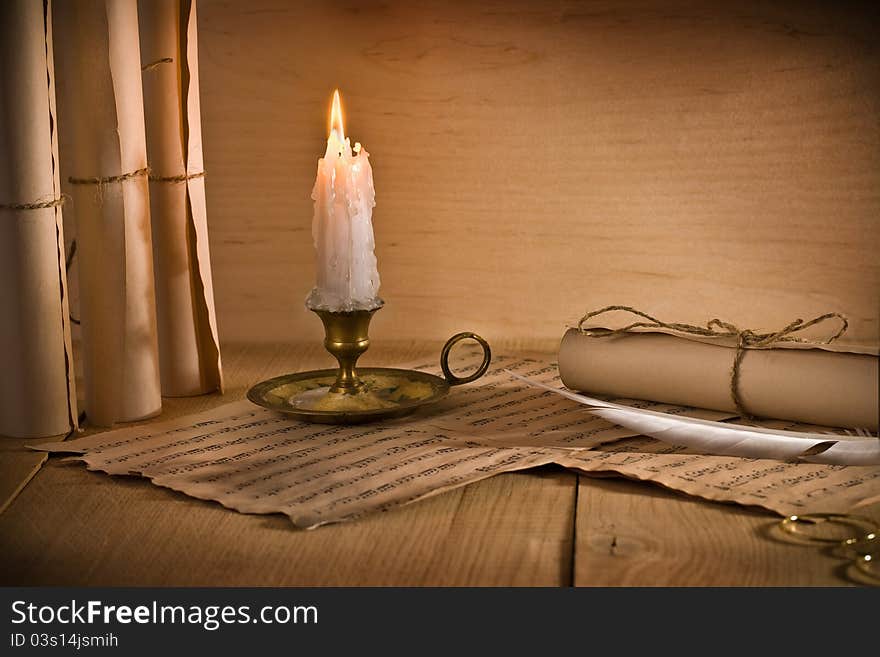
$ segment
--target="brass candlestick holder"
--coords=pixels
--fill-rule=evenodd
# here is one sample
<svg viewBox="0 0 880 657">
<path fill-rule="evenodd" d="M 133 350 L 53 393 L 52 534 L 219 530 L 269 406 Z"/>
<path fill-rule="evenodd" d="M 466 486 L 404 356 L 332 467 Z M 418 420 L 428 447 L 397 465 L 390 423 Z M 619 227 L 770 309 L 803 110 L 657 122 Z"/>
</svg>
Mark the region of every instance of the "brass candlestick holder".
<svg viewBox="0 0 880 657">
<path fill-rule="evenodd" d="M 482 376 L 488 369 L 491 359 L 491 349 L 484 339 L 471 332 L 458 333 L 447 341 L 441 351 L 440 362 L 443 378 L 422 371 L 391 368 L 356 368 L 357 360 L 368 349 L 370 342 L 368 331 L 371 318 L 384 304 L 380 299 L 375 308 L 362 310 L 334 311 L 308 306 L 322 321 L 325 331 L 324 347 L 337 359 L 338 368 L 286 374 L 257 384 L 248 391 L 247 398 L 257 405 L 308 421 L 332 424 L 353 424 L 400 416 L 445 397 L 451 386 L 472 382 Z M 466 377 L 457 377 L 451 371 L 448 361 L 452 346 L 465 339 L 475 340 L 483 349 L 483 361 L 476 371 Z"/>
</svg>

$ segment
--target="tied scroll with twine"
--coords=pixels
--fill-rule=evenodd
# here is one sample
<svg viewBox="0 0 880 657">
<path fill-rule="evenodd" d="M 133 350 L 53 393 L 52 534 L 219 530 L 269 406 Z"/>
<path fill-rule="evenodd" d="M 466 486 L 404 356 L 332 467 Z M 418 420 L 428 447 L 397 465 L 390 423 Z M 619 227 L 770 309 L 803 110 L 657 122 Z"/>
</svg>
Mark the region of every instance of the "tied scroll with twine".
<svg viewBox="0 0 880 657">
<path fill-rule="evenodd" d="M 558 360 L 561 381 L 569 389 L 562 389 L 510 372 L 514 378 L 582 404 L 587 412 L 632 431 L 698 454 L 843 465 L 868 466 L 880 465 L 880 441 L 869 432 L 878 428 L 877 354 L 830 350 L 848 327 L 846 318 L 837 313 L 826 313 L 808 321 L 796 320 L 776 331 L 760 332 L 714 318 L 704 326 L 663 322 L 636 308 L 614 305 L 589 312 L 563 338 Z M 579 393 L 575 390 L 613 397 L 647 400 L 722 411 L 753 420 L 748 426 L 695 418 L 687 407 L 664 414 L 645 409 L 645 404 L 631 401 L 618 402 Z M 641 319 L 621 328 L 584 327 L 590 319 L 615 311 L 627 312 Z M 835 319 L 841 326 L 824 340 L 811 341 L 796 333 Z M 688 482 L 703 477 L 699 468 L 682 474 Z M 754 420 L 753 415 L 795 421 L 779 423 Z M 752 352 L 747 362 L 748 380 L 744 382 L 742 366 L 746 350 Z M 842 432 L 830 429 L 835 426 L 855 428 Z M 746 388 L 748 405 L 742 399 Z"/>
<path fill-rule="evenodd" d="M 0 163 L 0 309 L 0 354 L 4 355 L 0 381 L 0 436 L 27 437 L 62 435 L 78 426 L 66 278 L 64 266 L 64 234 L 61 208 L 66 200 L 61 191 L 58 162 L 58 142 L 52 24 L 52 3 L 21 0 L 0 1 Z M 19 473 L 12 473 L 20 462 L 25 469 L 39 466 L 28 459 L 12 459 L 3 470 L 3 477 L 18 481 Z"/>
<path fill-rule="evenodd" d="M 116 422 L 141 420 L 158 414 L 161 408 L 152 239 L 149 207 L 148 162 L 145 136 L 140 54 L 137 47 L 139 29 L 136 0 L 66 0 L 53 5 L 53 19 L 65 28 L 55 31 L 55 61 L 57 68 L 61 165 L 72 200 L 70 211 L 75 218 L 78 267 L 84 409 L 91 425 L 110 426 Z"/>
<path fill-rule="evenodd" d="M 649 400 L 726 412 L 748 418 L 772 418 L 829 427 L 861 428 L 876 431 L 878 427 L 878 355 L 876 346 L 848 344 L 840 340 L 848 328 L 847 318 L 838 312 L 825 313 L 807 321 L 796 320 L 779 329 L 767 331 L 741 327 L 732 322 L 715 319 L 704 325 L 662 321 L 648 313 L 630 306 L 615 305 L 588 312 L 563 337 L 558 358 L 561 380 L 568 389 L 612 397 Z M 634 315 L 636 320 L 620 328 L 588 326 L 596 318 L 616 311 Z M 827 327 L 829 332 L 814 340 L 803 334 L 805 330 Z"/>
<path fill-rule="evenodd" d="M 155 256 L 155 272 L 161 385 L 163 396 L 184 396 L 202 394 L 222 389 L 222 380 L 207 232 L 207 214 L 199 103 L 196 16 L 196 2 L 189 0 L 144 0 L 139 3 L 140 40 L 147 149 L 151 170 L 149 174 L 153 245 Z"/>
<path fill-rule="evenodd" d="M 731 369 L 729 385 L 731 397 L 738 412 L 744 418 L 755 417 L 746 410 L 739 392 L 741 364 L 748 349 L 770 348 L 786 342 L 817 346 L 831 344 L 841 337 L 847 330 L 848 324 L 846 317 L 836 312 L 826 313 L 807 321 L 796 319 L 783 328 L 776 331 L 766 332 L 759 332 L 752 329 L 742 329 L 732 324 L 716 318 L 709 321 L 705 327 L 683 323 L 670 323 L 659 320 L 644 312 L 629 306 L 613 305 L 588 312 L 578 321 L 578 330 L 585 336 L 599 338 L 631 332 L 637 329 L 666 329 L 679 333 L 707 338 L 732 338 L 736 340 L 736 350 Z M 647 320 L 634 322 L 617 329 L 600 329 L 585 327 L 584 324 L 592 318 L 615 311 L 627 312 Z M 794 335 L 813 326 L 835 319 L 839 321 L 840 325 L 837 331 L 824 340 L 812 341 Z"/>
</svg>

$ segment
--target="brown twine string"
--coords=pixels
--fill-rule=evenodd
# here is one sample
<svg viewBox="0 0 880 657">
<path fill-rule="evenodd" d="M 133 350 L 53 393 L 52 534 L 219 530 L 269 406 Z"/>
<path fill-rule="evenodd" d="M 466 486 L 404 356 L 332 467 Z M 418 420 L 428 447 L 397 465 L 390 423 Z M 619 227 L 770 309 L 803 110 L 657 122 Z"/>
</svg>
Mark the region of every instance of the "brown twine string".
<svg viewBox="0 0 880 657">
<path fill-rule="evenodd" d="M 149 175 L 149 180 L 156 182 L 181 183 L 193 179 L 200 178 L 206 175 L 205 171 L 195 173 L 170 176 L 159 176 Z"/>
<path fill-rule="evenodd" d="M 143 65 L 141 70 L 144 72 L 153 70 L 157 68 L 163 64 L 173 63 L 173 58 L 169 57 L 165 57 L 167 58 L 162 58 L 150 63 Z"/>
<path fill-rule="evenodd" d="M 148 167 L 118 175 L 105 177 L 91 177 L 83 178 L 69 177 L 68 182 L 72 184 L 83 184 L 104 185 L 122 182 L 141 176 L 148 175 L 150 171 Z"/>
<path fill-rule="evenodd" d="M 66 196 L 62 194 L 60 197 L 47 200 L 39 200 L 31 203 L 15 204 L 0 204 L 0 209 L 11 210 L 15 211 L 20 210 L 34 210 L 59 207 L 63 205 L 66 201 Z"/>
<path fill-rule="evenodd" d="M 627 306 L 613 305 L 586 313 L 578 323 L 578 331 L 589 337 L 603 337 L 629 332 L 637 328 L 663 328 L 686 334 L 716 338 L 736 338 L 736 352 L 731 372 L 730 391 L 737 411 L 745 418 L 753 417 L 744 408 L 739 391 L 741 364 L 747 349 L 766 348 L 779 343 L 788 342 L 817 345 L 830 344 L 842 336 L 848 328 L 847 317 L 835 312 L 823 314 L 808 321 L 797 319 L 778 331 L 761 333 L 751 329 L 742 329 L 732 324 L 716 318 L 708 322 L 705 327 L 681 323 L 669 323 L 661 321 L 637 309 Z M 603 329 L 599 331 L 583 326 L 590 318 L 613 311 L 625 311 L 649 321 L 638 321 L 618 329 Z M 820 341 L 813 341 L 798 337 L 793 334 L 831 319 L 838 319 L 841 323 L 839 330 L 827 339 Z"/>
<path fill-rule="evenodd" d="M 149 166 L 144 168 L 118 175 L 103 177 L 89 177 L 83 178 L 69 177 L 67 182 L 77 185 L 96 185 L 97 195 L 99 202 L 103 202 L 104 188 L 110 184 L 121 183 L 139 177 L 148 175 L 150 171 Z"/>
</svg>

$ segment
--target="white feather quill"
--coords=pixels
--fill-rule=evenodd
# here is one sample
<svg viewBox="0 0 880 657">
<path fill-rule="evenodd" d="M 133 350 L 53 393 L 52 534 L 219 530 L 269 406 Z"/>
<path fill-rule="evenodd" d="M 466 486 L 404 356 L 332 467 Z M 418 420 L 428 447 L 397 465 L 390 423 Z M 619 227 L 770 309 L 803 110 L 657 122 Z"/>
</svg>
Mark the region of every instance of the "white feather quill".
<svg viewBox="0 0 880 657">
<path fill-rule="evenodd" d="M 588 412 L 643 435 L 650 436 L 662 441 L 695 449 L 707 454 L 774 459 L 787 461 L 800 460 L 816 463 L 843 465 L 880 465 L 880 439 L 873 437 L 858 439 L 842 439 L 836 435 L 778 430 L 729 424 L 633 408 L 593 398 L 564 389 L 555 388 L 532 380 L 507 370 L 511 376 L 531 386 L 544 389 L 583 404 Z"/>
</svg>

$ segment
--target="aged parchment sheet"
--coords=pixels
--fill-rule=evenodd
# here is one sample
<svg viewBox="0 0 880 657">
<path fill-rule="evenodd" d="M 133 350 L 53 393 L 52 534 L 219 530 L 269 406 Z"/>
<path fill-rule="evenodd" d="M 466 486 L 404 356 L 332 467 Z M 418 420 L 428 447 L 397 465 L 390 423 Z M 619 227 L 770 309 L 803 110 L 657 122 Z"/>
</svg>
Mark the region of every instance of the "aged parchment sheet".
<svg viewBox="0 0 880 657">
<path fill-rule="evenodd" d="M 559 367 L 564 384 L 572 389 L 596 394 L 654 400 L 736 412 L 729 386 L 736 345 L 719 341 L 711 343 L 658 331 L 631 333 L 597 338 L 585 336 L 575 329 L 569 329 L 563 339 L 559 354 Z M 825 345 L 820 348 L 805 348 L 801 345 L 787 343 L 774 349 L 748 349 L 740 367 L 740 393 L 745 408 L 755 416 L 785 419 L 827 426 L 863 428 L 876 431 L 880 420 L 878 380 L 878 357 L 876 351 L 861 346 Z"/>
<path fill-rule="evenodd" d="M 141 0 L 138 4 L 148 159 L 150 163 L 150 195 L 155 274 L 161 385 L 163 396 L 183 396 L 201 394 L 222 388 L 221 368 L 209 252 L 199 97 L 196 0 Z"/>
<path fill-rule="evenodd" d="M 0 376 L 0 435 L 19 437 L 63 435 L 76 426 L 77 418 L 66 279 L 56 123 L 51 11 L 51 4 L 26 0 L 11 0 L 0 3 L 0 186 L 0 352 L 3 361 Z"/>
<path fill-rule="evenodd" d="M 54 5 L 55 36 L 58 83 L 59 123 L 65 154 L 63 163 L 77 228 L 85 399 L 85 409 L 90 422 L 102 426 L 154 416 L 161 408 L 152 252 L 136 0 L 65 0 Z"/>
<path fill-rule="evenodd" d="M 307 527 L 343 520 L 412 501 L 504 471 L 527 468 L 552 461 L 552 455 L 537 449 L 485 446 L 439 432 L 432 427 L 401 424 L 382 426 L 364 425 L 357 427 L 300 424 L 256 407 L 245 401 L 191 419 L 192 427 L 166 427 L 145 435 L 141 432 L 115 432 L 108 442 L 91 441 L 90 448 L 76 444 L 53 447 L 62 451 L 85 449 L 83 458 L 90 468 L 114 474 L 143 474 L 156 483 L 198 498 L 215 500 L 228 507 L 247 513 L 285 513 L 298 526 Z"/>
<path fill-rule="evenodd" d="M 284 513 L 298 526 L 313 527 L 404 504 L 502 472 L 555 463 L 587 472 L 614 472 L 710 499 L 754 504 L 782 513 L 830 509 L 843 512 L 880 496 L 880 467 L 842 467 L 687 454 L 651 439 L 636 438 L 612 443 L 630 434 L 584 412 L 577 404 L 504 378 L 503 368 L 558 384 L 553 365 L 545 360 L 497 356 L 485 382 L 456 390 L 433 412 L 390 422 L 349 427 L 300 423 L 240 401 L 202 414 L 163 423 L 108 432 L 80 440 L 39 446 L 53 452 L 79 452 L 89 468 L 115 474 L 140 474 L 164 486 L 247 513 Z M 649 408 L 703 415 L 693 410 L 649 404 Z"/>
<path fill-rule="evenodd" d="M 763 507 L 786 515 L 825 512 L 842 513 L 880 500 L 880 466 L 846 466 L 780 462 L 775 460 L 689 454 L 688 449 L 671 445 L 645 437 L 636 437 L 600 447 L 596 450 L 572 452 L 554 462 L 585 472 L 611 472 L 635 479 L 654 482 L 668 488 L 706 499 Z"/>
</svg>

